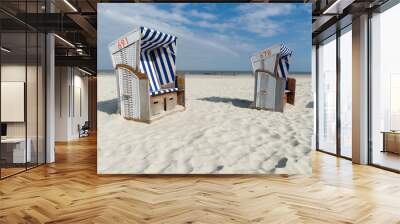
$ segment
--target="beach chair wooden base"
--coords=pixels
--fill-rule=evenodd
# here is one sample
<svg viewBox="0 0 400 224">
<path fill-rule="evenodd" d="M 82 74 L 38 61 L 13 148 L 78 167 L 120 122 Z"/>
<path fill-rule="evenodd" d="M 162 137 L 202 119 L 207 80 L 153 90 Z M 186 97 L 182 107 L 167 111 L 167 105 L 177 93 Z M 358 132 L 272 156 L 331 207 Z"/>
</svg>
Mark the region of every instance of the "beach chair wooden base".
<svg viewBox="0 0 400 224">
<path fill-rule="evenodd" d="M 176 84 L 178 88 L 177 95 L 177 104 L 182 106 L 185 107 L 185 76 L 184 74 L 180 74 L 176 76 Z"/>
<path fill-rule="evenodd" d="M 150 97 L 150 106 L 151 116 L 154 116 L 163 113 L 165 106 L 165 97 L 162 95 L 158 96 L 154 96 Z"/>
<path fill-rule="evenodd" d="M 184 111 L 185 107 L 177 103 L 178 97 L 177 92 L 171 92 L 173 93 L 168 93 L 156 96 L 150 96 L 148 102 L 150 103 L 149 108 L 143 119 L 128 118 L 126 116 L 125 119 L 135 121 L 147 123 L 150 123 L 157 120 L 178 112 Z M 141 106 L 146 106 L 146 104 L 145 104 Z"/>
<path fill-rule="evenodd" d="M 292 78 L 288 78 L 287 80 L 288 90 L 285 94 L 285 98 L 287 103 L 293 105 L 295 104 L 295 97 L 296 83 L 296 79 Z"/>
<path fill-rule="evenodd" d="M 288 88 L 285 91 L 283 97 L 283 102 L 284 102 L 283 106 L 284 108 L 286 103 L 293 105 L 295 105 L 295 95 L 296 83 L 296 79 L 292 78 L 288 78 L 287 81 Z M 250 108 L 255 109 L 271 111 L 275 111 L 274 110 L 262 108 L 256 107 L 254 102 L 252 102 L 250 106 Z M 283 112 L 282 110 L 281 112 Z"/>
<path fill-rule="evenodd" d="M 284 110 L 286 106 L 286 103 L 293 105 L 294 105 L 295 92 L 294 91 L 286 90 L 282 97 L 283 97 L 283 108 Z M 270 109 L 260 107 L 256 107 L 255 104 L 255 102 L 252 102 L 249 107 L 249 108 L 254 109 L 270 111 L 279 112 L 283 112 L 283 110 L 282 111 Z"/>
<path fill-rule="evenodd" d="M 126 118 L 125 119 L 133 121 L 145 123 L 149 124 L 156 121 L 174 114 L 180 112 L 184 111 L 187 109 L 184 107 L 179 105 L 174 108 L 174 109 L 169 111 L 165 111 L 161 113 L 151 117 L 150 120 L 149 120 Z"/>
<path fill-rule="evenodd" d="M 282 112 L 284 111 L 279 111 L 271 109 L 259 107 L 256 107 L 254 102 L 252 102 L 249 107 L 251 109 L 261 110 L 265 111 L 278 112 Z"/>
<path fill-rule="evenodd" d="M 174 109 L 177 104 L 177 93 L 175 92 L 173 93 L 169 93 L 164 95 L 165 107 L 165 111 L 170 111 Z"/>
<path fill-rule="evenodd" d="M 185 93 L 184 89 L 179 89 L 177 93 L 177 104 L 183 106 L 185 106 Z"/>
<path fill-rule="evenodd" d="M 182 106 L 178 105 L 176 106 L 171 110 L 162 112 L 162 113 L 155 116 L 152 116 L 150 120 L 146 123 L 151 123 L 165 117 L 175 114 L 175 113 L 185 111 L 186 108 Z"/>
<path fill-rule="evenodd" d="M 170 115 L 172 115 L 178 112 L 181 112 L 186 110 L 186 108 L 180 105 L 178 105 L 173 108 L 173 109 L 168 111 L 164 111 L 160 113 L 153 116 L 151 116 L 151 118 L 146 120 L 144 119 L 131 119 L 125 118 L 125 119 L 134 121 L 139 122 L 147 123 L 149 124 L 158 120 L 162 118 L 164 118 Z"/>
</svg>

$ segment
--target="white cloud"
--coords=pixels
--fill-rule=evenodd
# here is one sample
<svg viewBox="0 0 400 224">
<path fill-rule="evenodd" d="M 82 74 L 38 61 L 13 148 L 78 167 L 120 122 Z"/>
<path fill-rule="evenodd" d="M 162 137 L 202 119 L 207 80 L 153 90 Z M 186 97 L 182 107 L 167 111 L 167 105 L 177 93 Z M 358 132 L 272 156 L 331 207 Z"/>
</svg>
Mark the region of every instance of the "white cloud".
<svg viewBox="0 0 400 224">
<path fill-rule="evenodd" d="M 180 70 L 186 66 L 192 69 L 195 64 L 199 68 L 214 66 L 238 68 L 246 68 L 250 64 L 247 56 L 271 43 L 269 38 L 264 38 L 275 36 L 287 32 L 287 27 L 281 27 L 289 22 L 285 17 L 293 12 L 294 8 L 288 4 L 240 4 L 239 7 L 220 13 L 212 9 L 217 5 L 211 4 L 205 5 L 202 10 L 195 8 L 190 4 L 173 4 L 168 7 L 158 4 L 104 4 L 105 7 L 99 7 L 99 12 L 103 21 L 107 21 L 107 27 L 102 25 L 103 35 L 107 36 L 107 31 L 112 32 L 114 37 L 118 32 L 121 35 L 137 26 L 143 26 L 151 28 L 167 33 L 172 34 L 178 37 L 178 54 L 180 54 L 178 61 Z M 110 41 L 114 38 L 109 37 L 106 42 Z M 210 9 L 204 9 L 209 5 Z M 104 40 L 107 38 L 100 38 L 98 39 Z M 264 40 L 262 42 L 254 40 Z M 227 13 L 230 13 L 227 18 Z"/>
<path fill-rule="evenodd" d="M 245 30 L 257 34 L 264 37 L 268 37 L 276 35 L 286 29 L 284 26 L 285 16 L 289 15 L 294 9 L 293 5 L 289 4 L 246 4 L 238 7 L 237 11 L 241 15 L 234 20 Z"/>
<path fill-rule="evenodd" d="M 210 50 L 217 49 L 226 52 L 233 56 L 239 56 L 238 50 L 231 46 L 238 45 L 231 41 L 227 42 L 227 40 L 221 41 L 208 37 L 209 33 L 198 33 L 194 32 L 186 26 L 191 24 L 201 26 L 214 26 L 214 28 L 218 28 L 218 24 L 213 25 L 205 21 L 196 22 L 188 20 L 180 14 L 176 14 L 172 15 L 164 10 L 158 9 L 152 5 L 144 4 L 136 4 L 141 7 L 135 7 L 135 11 L 133 14 L 130 10 L 128 14 L 125 10 L 114 10 L 109 8 L 104 10 L 104 16 L 108 16 L 108 19 L 113 20 L 117 23 L 123 25 L 123 24 L 133 26 L 143 26 L 155 29 L 164 32 L 173 34 L 178 37 L 178 40 L 188 42 L 200 44 L 202 47 L 206 47 L 206 50 Z"/>
<path fill-rule="evenodd" d="M 132 7 L 118 8 L 118 10 L 106 9 L 104 13 L 108 14 L 112 13 L 116 20 L 121 20 L 123 18 L 136 24 L 140 23 L 155 28 L 164 29 L 165 33 L 173 29 L 186 35 L 190 32 L 191 36 L 200 36 L 192 31 L 192 27 L 199 27 L 213 29 L 206 32 L 223 32 L 227 30 L 231 32 L 241 32 L 246 31 L 264 37 L 269 37 L 277 35 L 282 32 L 286 32 L 284 27 L 285 23 L 285 16 L 291 13 L 296 8 L 291 4 L 246 4 L 240 5 L 236 8 L 237 16 L 227 21 L 223 21 L 214 14 L 208 12 L 191 9 L 189 4 L 179 3 L 181 4 L 174 4 L 171 10 L 161 9 L 153 4 L 135 4 L 134 11 L 132 11 Z"/>
<path fill-rule="evenodd" d="M 244 4 L 237 7 L 237 11 L 245 14 L 245 16 L 251 16 L 261 18 L 269 17 L 274 16 L 281 16 L 290 14 L 291 12 L 295 7 L 291 4 L 264 4 L 257 3 L 253 4 Z"/>
<path fill-rule="evenodd" d="M 194 25 L 200 26 L 200 27 L 213 29 L 219 31 L 223 31 L 227 29 L 231 29 L 235 28 L 234 24 L 232 23 L 224 22 L 226 23 L 219 23 L 211 22 L 203 20 L 196 22 L 194 22 Z"/>
<path fill-rule="evenodd" d="M 206 20 L 211 20 L 216 18 L 217 17 L 213 14 L 205 12 L 200 12 L 196 10 L 193 10 L 189 11 L 188 15 L 198 18 Z"/>
</svg>

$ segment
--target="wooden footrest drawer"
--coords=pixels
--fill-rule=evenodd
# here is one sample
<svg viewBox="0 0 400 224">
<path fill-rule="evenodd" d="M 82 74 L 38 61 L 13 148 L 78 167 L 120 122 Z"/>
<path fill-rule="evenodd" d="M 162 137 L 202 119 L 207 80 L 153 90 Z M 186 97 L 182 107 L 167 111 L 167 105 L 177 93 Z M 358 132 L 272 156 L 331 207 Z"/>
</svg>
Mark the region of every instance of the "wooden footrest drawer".
<svg viewBox="0 0 400 224">
<path fill-rule="evenodd" d="M 161 96 L 154 96 L 150 97 L 150 103 L 151 115 L 153 116 L 161 113 L 164 112 L 165 103 L 164 102 L 164 98 L 161 94 Z"/>
<path fill-rule="evenodd" d="M 164 95 L 165 97 L 165 109 L 166 111 L 173 110 L 177 104 L 177 93 L 175 92 L 173 93 L 169 93 Z"/>
</svg>

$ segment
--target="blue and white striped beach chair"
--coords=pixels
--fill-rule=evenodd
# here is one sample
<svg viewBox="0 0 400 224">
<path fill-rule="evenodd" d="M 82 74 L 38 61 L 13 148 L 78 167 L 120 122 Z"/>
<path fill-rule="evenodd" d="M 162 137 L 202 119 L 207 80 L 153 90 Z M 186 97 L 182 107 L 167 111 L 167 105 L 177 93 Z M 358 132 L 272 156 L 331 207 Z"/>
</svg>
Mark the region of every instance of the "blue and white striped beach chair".
<svg viewBox="0 0 400 224">
<path fill-rule="evenodd" d="M 151 121 L 155 116 L 159 117 L 165 111 L 169 111 L 175 108 L 175 105 L 178 104 L 184 107 L 184 76 L 177 76 L 175 67 L 176 63 L 176 49 L 177 37 L 144 27 L 140 27 L 128 33 L 117 40 L 111 43 L 109 47 L 111 54 L 112 61 L 118 77 L 118 85 L 119 89 L 121 114 L 127 119 L 143 121 Z"/>
<path fill-rule="evenodd" d="M 292 51 L 283 44 L 278 44 L 258 52 L 251 57 L 252 68 L 255 75 L 254 107 L 264 109 L 283 112 L 284 103 L 286 102 L 294 105 L 296 80 L 288 77 L 290 64 L 290 58 L 292 55 Z"/>
</svg>

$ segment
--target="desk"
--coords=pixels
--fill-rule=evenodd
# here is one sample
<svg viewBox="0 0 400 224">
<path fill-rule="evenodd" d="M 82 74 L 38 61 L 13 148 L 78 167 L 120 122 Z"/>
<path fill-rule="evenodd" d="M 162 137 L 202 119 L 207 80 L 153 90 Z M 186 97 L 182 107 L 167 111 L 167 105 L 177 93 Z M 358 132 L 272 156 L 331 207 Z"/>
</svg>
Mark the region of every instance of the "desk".
<svg viewBox="0 0 400 224">
<path fill-rule="evenodd" d="M 398 154 L 400 154 L 400 131 L 385 131 L 380 133 L 383 133 L 383 148 L 382 152 L 390 152 Z"/>
<path fill-rule="evenodd" d="M 25 138 L 4 138 L 6 139 L 1 139 L 1 159 L 3 159 L 8 163 L 20 163 L 31 162 L 31 145 L 32 143 L 30 138 L 28 138 L 26 142 L 28 143 L 25 152 Z"/>
</svg>

